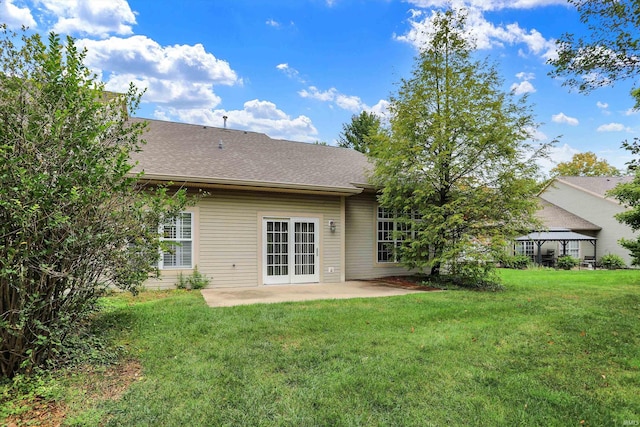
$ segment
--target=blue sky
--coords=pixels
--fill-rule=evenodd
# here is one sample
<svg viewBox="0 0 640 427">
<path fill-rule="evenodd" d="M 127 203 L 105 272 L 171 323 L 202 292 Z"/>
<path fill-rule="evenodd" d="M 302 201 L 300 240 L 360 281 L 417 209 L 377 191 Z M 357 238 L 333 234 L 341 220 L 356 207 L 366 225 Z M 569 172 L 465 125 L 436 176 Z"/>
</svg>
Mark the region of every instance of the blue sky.
<svg viewBox="0 0 640 427">
<path fill-rule="evenodd" d="M 587 96 L 573 92 L 549 76 L 546 60 L 555 54 L 555 40 L 564 32 L 582 33 L 576 11 L 563 0 L 188 0 L 0 0 L 0 20 L 17 29 L 24 24 L 41 33 L 52 31 L 73 36 L 88 49 L 87 64 L 99 74 L 109 90 L 122 91 L 131 82 L 147 90 L 138 116 L 222 127 L 225 114 L 231 128 L 264 132 L 273 137 L 309 142 L 322 141 L 334 144 L 345 122 L 365 109 L 385 116 L 387 101 L 401 78 L 409 76 L 421 40 L 421 29 L 428 28 L 433 12 L 450 4 L 468 9 L 469 32 L 477 40 L 478 54 L 494 60 L 504 80 L 504 89 L 528 94 L 540 124 L 536 136 L 542 143 L 561 136 L 552 153 L 554 162 L 567 161 L 577 152 L 592 151 L 621 169 L 631 156 L 620 148 L 621 141 L 637 136 L 640 130 L 640 114 L 632 110 L 631 82 L 619 82 L 613 87 L 596 90 Z M 553 165 L 545 162 L 547 171 Z"/>
</svg>

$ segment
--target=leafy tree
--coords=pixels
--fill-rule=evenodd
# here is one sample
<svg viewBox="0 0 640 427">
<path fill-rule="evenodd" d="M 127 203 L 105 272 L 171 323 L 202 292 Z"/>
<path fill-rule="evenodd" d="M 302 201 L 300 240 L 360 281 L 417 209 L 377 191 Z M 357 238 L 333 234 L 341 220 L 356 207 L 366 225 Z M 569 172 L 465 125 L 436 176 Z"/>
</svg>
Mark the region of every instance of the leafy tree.
<svg viewBox="0 0 640 427">
<path fill-rule="evenodd" d="M 637 84 L 640 73 L 640 57 L 637 52 L 640 45 L 640 0 L 569 0 L 579 11 L 581 22 L 587 25 L 588 31 L 586 37 L 578 38 L 571 34 L 566 34 L 558 40 L 558 58 L 549 62 L 556 68 L 551 74 L 555 76 L 568 77 L 566 84 L 585 92 L 623 80 L 630 80 Z M 630 170 L 635 170 L 634 180 L 617 186 L 610 194 L 630 209 L 626 212 L 616 215 L 617 220 L 628 225 L 635 231 L 640 230 L 640 178 L 639 159 L 628 162 Z M 621 239 L 620 243 L 631 252 L 633 265 L 640 265 L 640 238 L 638 239 Z M 625 140 L 621 145 L 635 155 L 640 155 L 640 137 L 630 142 Z M 640 108 L 640 89 L 636 85 L 631 91 L 631 95 L 635 100 L 635 108 Z"/>
<path fill-rule="evenodd" d="M 351 148 L 366 154 L 370 151 L 371 139 L 381 132 L 381 120 L 376 114 L 364 111 L 357 115 L 353 115 L 350 123 L 343 124 L 343 130 L 339 136 L 338 143 L 339 147 Z"/>
<path fill-rule="evenodd" d="M 595 153 L 591 152 L 586 152 L 584 153 L 575 153 L 571 161 L 558 163 L 557 166 L 550 170 L 552 176 L 620 176 L 622 172 L 603 159 L 598 159 Z"/>
<path fill-rule="evenodd" d="M 551 75 L 568 78 L 564 83 L 585 93 L 595 88 L 609 85 L 616 81 L 628 79 L 636 80 L 640 73 L 640 58 L 638 54 L 640 39 L 638 16 L 640 16 L 640 2 L 636 0 L 567 0 L 577 8 L 582 23 L 587 25 L 588 31 L 584 37 L 577 38 L 572 34 L 565 34 L 557 41 L 558 57 L 549 61 L 555 68 Z M 636 100 L 636 106 L 640 107 L 640 90 L 636 88 L 631 92 Z"/>
<path fill-rule="evenodd" d="M 616 198 L 622 204 L 629 209 L 616 215 L 618 221 L 627 225 L 634 231 L 640 230 L 640 175 L 637 171 L 633 180 L 629 182 L 618 184 L 614 189 L 610 190 L 608 194 Z M 633 239 L 620 239 L 619 243 L 624 247 L 629 250 L 632 260 L 632 265 L 640 265 L 640 237 Z"/>
<path fill-rule="evenodd" d="M 126 114 L 137 106 L 140 96 L 133 87 L 124 95 L 110 95 L 83 64 L 85 53 L 77 50 L 73 39 L 67 38 L 64 44 L 53 32 L 46 43 L 37 35 L 19 37 L 2 27 L 0 42 L 0 273 L 0 374 L 8 377 L 44 364 L 64 348 L 66 342 L 95 308 L 97 299 L 109 285 L 133 291 L 157 265 L 159 250 L 158 224 L 181 209 L 186 201 L 182 190 L 171 196 L 167 188 L 145 189 L 139 183 L 140 175 L 131 174 L 128 154 L 141 148 L 140 137 L 145 126 L 129 123 Z"/>
<path fill-rule="evenodd" d="M 447 11 L 435 16 L 429 44 L 420 52 L 410 78 L 401 80 L 398 93 L 391 98 L 390 132 L 387 138 L 379 137 L 372 154 L 376 169 L 371 180 L 381 189 L 379 203 L 395 213 L 401 226 L 395 237 L 403 243 L 396 249 L 399 260 L 408 267 L 429 271 L 432 276 L 447 272 L 451 278 L 465 285 L 476 286 L 490 285 L 498 279 L 493 274 L 494 261 L 502 254 L 506 240 L 530 228 L 536 203 L 534 199 L 538 167 L 525 153 L 535 153 L 526 141 L 536 127 L 525 97 L 516 100 L 514 94 L 502 92 L 502 82 L 493 66 L 472 58 L 474 45 L 463 36 L 465 15 Z"/>
</svg>

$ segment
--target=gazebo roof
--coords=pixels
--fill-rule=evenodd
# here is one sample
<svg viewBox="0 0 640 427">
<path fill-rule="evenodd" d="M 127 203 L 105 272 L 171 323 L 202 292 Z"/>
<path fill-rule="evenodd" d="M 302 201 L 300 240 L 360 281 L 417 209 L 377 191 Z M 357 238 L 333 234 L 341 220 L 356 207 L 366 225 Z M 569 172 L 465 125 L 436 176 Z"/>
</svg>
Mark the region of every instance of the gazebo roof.
<svg viewBox="0 0 640 427">
<path fill-rule="evenodd" d="M 552 229 L 547 231 L 540 231 L 532 232 L 526 235 L 516 238 L 515 241 L 597 241 L 595 237 L 586 235 L 571 231 L 568 229 Z"/>
</svg>

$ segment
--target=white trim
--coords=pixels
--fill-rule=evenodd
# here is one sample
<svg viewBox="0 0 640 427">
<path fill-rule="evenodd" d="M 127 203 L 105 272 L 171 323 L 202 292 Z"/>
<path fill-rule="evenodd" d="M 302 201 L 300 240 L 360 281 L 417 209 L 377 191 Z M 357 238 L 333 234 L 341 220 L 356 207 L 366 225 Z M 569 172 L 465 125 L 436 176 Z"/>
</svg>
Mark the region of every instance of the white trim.
<svg viewBox="0 0 640 427">
<path fill-rule="evenodd" d="M 299 217 L 270 217 L 264 216 L 262 220 L 262 272 L 263 284 L 315 283 L 320 281 L 320 222 L 319 218 Z M 305 224 L 314 226 L 312 231 L 302 230 Z M 268 244 L 274 245 L 272 253 L 268 253 Z M 273 241 L 269 241 L 268 232 L 274 233 Z M 311 267 L 312 273 L 305 272 L 306 267 Z M 273 228 L 269 230 L 270 222 Z M 286 253 L 282 250 L 286 248 Z M 311 254 L 307 253 L 311 249 Z M 301 272 L 296 274 L 296 270 Z M 310 241 L 306 240 L 311 237 Z"/>
<path fill-rule="evenodd" d="M 176 265 L 170 266 L 165 266 L 164 257 L 165 254 L 161 251 L 158 266 L 159 270 L 176 270 L 193 269 L 195 264 L 195 238 L 196 226 L 195 228 L 196 217 L 195 213 L 190 211 L 179 212 L 180 218 L 179 222 L 174 218 L 169 221 L 176 221 L 173 225 L 175 228 L 175 237 L 171 238 L 164 237 L 164 230 L 168 223 L 160 224 L 159 229 L 161 241 L 170 241 L 182 244 L 184 246 L 187 242 L 190 247 L 190 252 L 189 256 L 190 260 L 190 264 L 179 264 L 177 258 L 182 252 L 180 247 L 177 247 L 176 251 Z M 187 215 L 189 216 L 188 237 L 185 232 L 186 230 L 182 217 Z"/>
</svg>

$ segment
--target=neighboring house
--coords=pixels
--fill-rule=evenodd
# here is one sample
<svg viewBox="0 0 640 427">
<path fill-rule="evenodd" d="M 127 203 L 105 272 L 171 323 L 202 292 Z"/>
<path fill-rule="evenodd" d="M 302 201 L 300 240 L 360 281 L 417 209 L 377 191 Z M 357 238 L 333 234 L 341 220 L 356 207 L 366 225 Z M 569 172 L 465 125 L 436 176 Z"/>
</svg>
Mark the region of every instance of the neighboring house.
<svg viewBox="0 0 640 427">
<path fill-rule="evenodd" d="M 608 191 L 615 187 L 618 183 L 631 181 L 633 177 L 572 177 L 562 176 L 552 180 L 539 194 L 541 209 L 536 214 L 549 231 L 543 234 L 530 233 L 534 240 L 516 242 L 516 252 L 523 253 L 537 258 L 539 242 L 544 242 L 540 247 L 542 257 L 549 259 L 565 253 L 584 260 L 594 256 L 598 261 L 603 255 L 610 254 L 620 255 L 629 266 L 631 262 L 628 250 L 622 247 L 617 241 L 621 238 L 635 238 L 636 234 L 627 226 L 618 222 L 614 215 L 626 210 L 617 200 L 606 195 Z"/>
<path fill-rule="evenodd" d="M 143 179 L 151 183 L 173 183 L 193 191 L 204 190 L 207 194 L 173 221 L 164 225 L 164 238 L 180 243 L 175 252 L 163 254 L 160 264 L 161 278 L 147 280 L 146 287 L 173 288 L 179 273 L 190 275 L 195 267 L 210 279 L 210 286 L 221 287 L 324 282 L 342 282 L 353 279 L 367 279 L 407 273 L 406 269 L 395 263 L 389 249 L 395 244 L 391 235 L 395 225 L 392 217 L 377 205 L 375 190 L 366 184 L 370 165 L 365 155 L 350 149 L 273 139 L 262 133 L 152 120 L 148 120 L 148 131 L 142 137 L 148 143 L 131 158 L 138 163 L 134 171 L 145 170 Z"/>
</svg>

